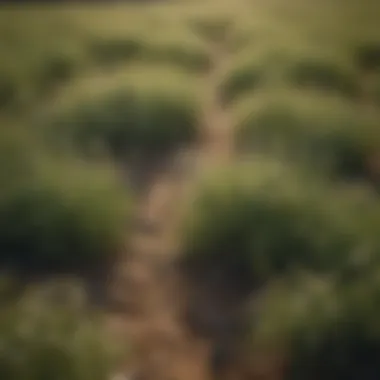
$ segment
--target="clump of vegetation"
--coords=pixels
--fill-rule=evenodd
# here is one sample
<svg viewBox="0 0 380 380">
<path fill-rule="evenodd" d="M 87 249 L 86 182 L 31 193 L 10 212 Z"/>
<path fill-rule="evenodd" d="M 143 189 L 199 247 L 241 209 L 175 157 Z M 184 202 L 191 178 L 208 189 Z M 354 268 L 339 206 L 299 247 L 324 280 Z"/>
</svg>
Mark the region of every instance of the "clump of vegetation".
<svg viewBox="0 0 380 380">
<path fill-rule="evenodd" d="M 144 46 L 142 41 L 132 37 L 126 38 L 120 37 L 110 38 L 112 37 L 105 38 L 97 37 L 90 42 L 88 48 L 91 61 L 101 66 L 107 67 L 130 61 L 134 59 L 140 55 Z"/>
<path fill-rule="evenodd" d="M 380 71 L 380 44 L 372 44 L 368 43 L 360 46 L 355 50 L 354 55 L 354 60 L 357 66 L 361 71 L 367 72 Z"/>
<path fill-rule="evenodd" d="M 189 21 L 189 27 L 197 34 L 207 41 L 218 42 L 225 42 L 227 39 L 233 28 L 233 20 L 229 17 L 209 16 L 206 18 L 193 19 Z"/>
<path fill-rule="evenodd" d="M 130 212 L 130 197 L 114 172 L 107 166 L 89 164 L 75 158 L 43 152 L 41 146 L 31 139 L 6 139 L 1 137 L 0 164 L 4 169 L 3 175 L 10 174 L 0 192 L 1 227 L 0 238 L 0 261 L 3 267 L 30 272 L 67 272 L 86 273 L 111 262 L 120 249 L 125 239 Z"/>
<path fill-rule="evenodd" d="M 185 227 L 184 238 L 184 261 L 187 268 L 194 269 L 194 278 L 204 271 L 209 273 L 218 267 L 226 281 L 242 283 L 253 288 L 278 275 L 284 275 L 298 269 L 306 268 L 312 271 L 331 273 L 345 265 L 356 246 L 355 235 L 345 221 L 348 211 L 330 194 L 314 180 L 286 169 L 275 162 L 260 162 L 260 158 L 256 158 L 257 164 L 240 168 L 233 167 L 209 178 L 200 188 L 192 205 L 191 215 Z"/>
<path fill-rule="evenodd" d="M 203 72 L 210 68 L 210 60 L 209 56 L 205 50 L 185 43 L 169 43 L 159 42 L 157 43 L 152 43 L 152 45 L 146 49 L 146 52 L 142 54 L 142 59 L 147 62 L 155 64 L 164 64 L 173 65 L 191 72 Z"/>
<path fill-rule="evenodd" d="M 88 156 L 92 151 L 94 146 L 101 146 L 117 160 L 125 164 L 138 167 L 143 162 L 155 163 L 164 161 L 182 147 L 194 142 L 197 137 L 197 130 L 198 104 L 191 92 L 191 87 L 183 88 L 180 83 L 170 83 L 170 76 L 164 87 L 149 81 L 149 73 L 145 74 L 146 83 L 142 81 L 133 81 L 133 77 L 124 78 L 126 85 L 111 88 L 87 99 L 82 99 L 65 109 L 61 109 L 48 121 L 47 134 L 58 144 L 67 143 Z M 173 76 L 174 80 L 183 78 Z M 157 76 L 155 81 L 163 79 Z"/>
<path fill-rule="evenodd" d="M 236 101 L 241 97 L 247 94 L 253 92 L 262 85 L 265 80 L 263 72 L 263 68 L 253 64 L 248 64 L 235 69 L 230 73 L 222 83 L 220 88 L 221 94 L 221 100 L 224 105 L 228 105 Z"/>
<path fill-rule="evenodd" d="M 0 110 L 1 110 L 11 105 L 14 101 L 15 100 L 17 91 L 16 86 L 14 82 L 8 75 L 2 73 L 1 75 L 0 73 Z"/>
<path fill-rule="evenodd" d="M 68 50 L 65 51 L 63 46 L 61 51 L 54 51 L 48 52 L 37 66 L 34 73 L 32 73 L 32 82 L 34 82 L 37 93 L 45 94 L 56 88 L 56 86 L 66 83 L 76 75 L 82 67 L 82 60 L 77 56 L 75 51 L 71 52 Z"/>
<path fill-rule="evenodd" d="M 237 137 L 238 143 L 242 150 L 254 151 L 258 149 L 267 152 L 279 152 L 290 158 L 310 163 L 318 166 L 328 173 L 349 178 L 356 177 L 368 177 L 368 160 L 378 151 L 380 135 L 376 132 L 376 123 L 377 117 L 371 118 L 361 114 L 359 109 L 351 107 L 338 99 L 322 97 L 306 97 L 299 93 L 292 93 L 286 98 L 271 98 L 267 101 L 260 102 L 246 115 L 242 117 L 238 127 Z"/>
<path fill-rule="evenodd" d="M 127 352 L 125 344 L 111 340 L 111 336 L 106 332 L 101 316 L 94 316 L 89 314 L 80 297 L 80 288 L 59 284 L 57 285 L 44 285 L 28 291 L 15 302 L 4 302 L 3 296 L 6 290 L 2 289 L 1 309 L 0 314 L 1 347 L 0 354 L 0 376 L 5 379 L 14 380 L 38 380 L 47 379 L 56 380 L 64 378 L 68 380 L 108 380 Z"/>
<path fill-rule="evenodd" d="M 287 367 L 283 374 L 285 379 L 296 380 L 305 378 L 348 379 L 355 379 L 364 376 L 376 376 L 380 370 L 377 358 L 380 345 L 377 316 L 378 310 L 378 269 L 372 268 L 371 272 L 367 270 L 343 285 L 333 277 L 316 277 L 305 274 L 295 279 L 287 279 L 272 284 L 268 290 L 255 324 L 253 337 L 255 342 L 258 346 L 265 344 L 285 348 L 287 352 Z"/>
<path fill-rule="evenodd" d="M 360 85 L 356 74 L 354 70 L 342 65 L 338 62 L 330 61 L 316 57 L 306 57 L 305 59 L 301 59 L 289 65 L 287 75 L 291 83 L 293 83 L 299 87 L 338 93 L 347 98 L 355 99 L 359 95 Z"/>
</svg>

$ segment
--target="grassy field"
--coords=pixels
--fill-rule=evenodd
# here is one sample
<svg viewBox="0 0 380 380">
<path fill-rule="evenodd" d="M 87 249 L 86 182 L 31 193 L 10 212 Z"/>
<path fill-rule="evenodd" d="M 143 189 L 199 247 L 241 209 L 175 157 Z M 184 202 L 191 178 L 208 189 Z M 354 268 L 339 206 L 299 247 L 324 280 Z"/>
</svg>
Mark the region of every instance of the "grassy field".
<svg viewBox="0 0 380 380">
<path fill-rule="evenodd" d="M 219 313 L 244 307 L 243 336 L 233 343 L 230 366 L 244 380 L 243 369 L 256 377 L 259 366 L 245 364 L 267 351 L 287 362 L 275 379 L 372 379 L 380 376 L 378 357 L 380 346 L 378 318 L 380 251 L 379 227 L 380 137 L 380 6 L 377 0 L 322 0 L 318 3 L 307 0 L 212 0 L 153 4 L 76 4 L 3 6 L 0 10 L 0 211 L 0 263 L 4 272 L 20 277 L 68 274 L 85 278 L 108 268 L 118 260 L 133 236 L 134 213 L 142 194 L 134 174 L 166 165 L 168 158 L 175 159 L 183 148 L 194 149 L 198 157 L 207 137 L 234 147 L 234 155 L 224 167 L 212 169 L 193 183 L 195 199 L 178 227 L 181 250 L 177 256 L 190 284 L 217 288 L 215 299 L 227 298 L 230 290 L 235 300 Z M 32 319 L 28 308 L 33 306 L 25 295 L 25 307 L 12 302 L 0 314 L 0 331 L 8 333 L 0 356 L 0 378 L 12 380 L 61 379 L 63 367 L 66 380 L 109 379 L 109 370 L 116 367 L 111 345 L 100 333 L 101 320 L 88 325 L 82 311 L 68 309 L 67 321 L 56 316 L 60 313 L 46 300 Z M 44 328 L 50 326 L 46 341 L 29 331 Z M 222 123 L 232 132 L 230 140 L 223 142 Z M 215 104 L 209 101 L 210 93 L 215 93 Z M 215 81 L 221 66 L 225 73 Z M 257 306 L 254 312 L 249 307 L 252 300 Z M 11 297 L 4 291 L 4 304 Z M 90 368 L 95 361 L 103 368 Z"/>
</svg>

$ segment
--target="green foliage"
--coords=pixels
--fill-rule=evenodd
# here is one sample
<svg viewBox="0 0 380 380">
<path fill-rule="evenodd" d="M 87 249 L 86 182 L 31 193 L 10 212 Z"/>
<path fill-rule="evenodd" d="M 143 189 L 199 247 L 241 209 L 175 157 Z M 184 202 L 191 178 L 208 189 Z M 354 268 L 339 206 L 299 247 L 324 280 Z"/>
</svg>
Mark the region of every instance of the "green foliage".
<svg viewBox="0 0 380 380">
<path fill-rule="evenodd" d="M 5 108 L 12 104 L 15 99 L 17 90 L 16 91 L 16 86 L 12 80 L 5 74 L 1 73 L 0 76 L 0 110 Z"/>
<path fill-rule="evenodd" d="M 47 132 L 59 143 L 70 141 L 82 151 L 88 152 L 94 143 L 101 144 L 116 157 L 127 161 L 137 156 L 154 157 L 167 154 L 187 143 L 193 142 L 196 137 L 197 108 L 192 99 L 177 90 L 151 87 L 141 88 L 132 85 L 122 88 L 118 88 L 101 94 L 96 97 L 76 103 L 70 108 L 54 116 Z"/>
<path fill-rule="evenodd" d="M 107 67 L 108 66 L 112 66 L 135 59 L 141 52 L 143 48 L 143 42 L 135 38 L 125 38 L 121 37 L 111 38 L 102 38 L 98 37 L 89 43 L 89 51 L 90 59 L 99 65 Z"/>
<path fill-rule="evenodd" d="M 364 271 L 359 277 L 353 278 L 347 283 L 341 284 L 332 277 L 319 278 L 304 274 L 292 280 L 280 281 L 270 286 L 263 301 L 253 336 L 256 345 L 269 344 L 288 348 L 288 368 L 284 375 L 284 379 L 299 380 L 306 378 L 317 379 L 322 377 L 328 379 L 343 379 L 372 378 L 379 373 L 378 353 L 380 346 L 379 325 L 377 316 L 379 309 L 379 278 L 377 268 L 370 271 Z"/>
<path fill-rule="evenodd" d="M 154 44 L 146 49 L 145 53 L 142 54 L 142 59 L 147 62 L 155 64 L 161 64 L 163 63 L 176 66 L 184 69 L 190 72 L 205 72 L 210 66 L 210 61 L 209 56 L 206 51 L 192 46 L 185 43 L 177 43 L 179 44 L 169 43 Z"/>
<path fill-rule="evenodd" d="M 119 250 L 126 235 L 126 227 L 130 213 L 130 201 L 129 196 L 113 172 L 107 166 L 91 165 L 70 157 L 57 157 L 38 150 L 42 147 L 33 144 L 33 140 L 9 138 L 1 138 L 0 165 L 4 170 L 1 175 L 9 175 L 0 192 L 0 260 L 2 265 L 30 271 L 74 271 L 80 272 L 96 268 L 109 262 Z"/>
<path fill-rule="evenodd" d="M 79 289 L 60 284 L 53 286 L 45 285 L 29 291 L 17 301 L 4 304 L 3 299 L 0 314 L 0 333 L 1 337 L 0 364 L 0 377 L 9 380 L 108 380 L 125 353 L 127 348 L 121 344 L 111 340 L 105 329 L 101 318 L 92 316 L 87 312 L 80 298 Z"/>
<path fill-rule="evenodd" d="M 248 93 L 252 93 L 253 92 L 262 85 L 265 80 L 264 75 L 263 69 L 254 64 L 249 64 L 233 69 L 230 74 L 226 76 L 220 87 L 221 96 L 221 100 L 225 105 L 229 105 L 233 102 L 237 101 L 241 97 Z"/>
<path fill-rule="evenodd" d="M 347 211 L 337 197 L 327 191 L 312 178 L 291 171 L 274 162 L 260 162 L 260 158 L 256 158 L 256 164 L 241 168 L 233 167 L 211 176 L 201 186 L 192 205 L 191 215 L 184 229 L 184 263 L 197 271 L 219 267 L 230 280 L 251 282 L 251 285 L 266 281 L 279 274 L 291 273 L 295 268 L 306 268 L 312 271 L 333 272 L 345 266 L 352 251 L 357 246 L 353 227 L 346 222 Z"/>
<path fill-rule="evenodd" d="M 367 43 L 360 46 L 355 50 L 354 55 L 355 62 L 358 68 L 365 71 L 380 71 L 380 43 L 375 44 Z"/>
<path fill-rule="evenodd" d="M 376 115 L 372 117 L 367 117 L 361 113 L 360 109 L 333 98 L 306 97 L 296 93 L 289 93 L 288 97 L 272 98 L 260 104 L 246 116 L 241 118 L 241 122 L 238 126 L 237 142 L 242 150 L 260 150 L 270 152 L 279 151 L 294 159 L 308 162 L 334 174 L 351 177 L 365 177 L 367 173 L 367 159 L 377 151 L 380 143 L 376 125 L 379 119 Z"/>
<path fill-rule="evenodd" d="M 206 40 L 214 42 L 225 42 L 230 32 L 233 27 L 233 22 L 231 18 L 227 16 L 227 17 L 210 16 L 207 18 L 190 20 L 189 25 L 191 29 L 192 29 L 203 38 Z"/>
<path fill-rule="evenodd" d="M 47 93 L 58 85 L 68 82 L 78 72 L 82 65 L 82 63 L 75 54 L 69 51 L 65 51 L 62 47 L 60 51 L 52 51 L 47 53 L 36 68 L 33 74 L 33 80 L 36 90 L 42 94 Z"/>
<path fill-rule="evenodd" d="M 356 73 L 338 62 L 330 61 L 316 57 L 309 57 L 304 59 L 300 59 L 289 66 L 287 75 L 291 83 L 293 83 L 299 87 L 338 93 L 347 98 L 357 98 L 360 93 L 360 85 Z"/>
</svg>

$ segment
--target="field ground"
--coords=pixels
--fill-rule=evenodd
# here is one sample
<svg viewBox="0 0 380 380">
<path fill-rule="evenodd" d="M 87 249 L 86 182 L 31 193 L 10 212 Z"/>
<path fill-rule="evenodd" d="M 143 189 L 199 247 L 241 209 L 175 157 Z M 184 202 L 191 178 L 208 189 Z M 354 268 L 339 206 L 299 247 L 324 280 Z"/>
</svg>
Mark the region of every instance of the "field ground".
<svg viewBox="0 0 380 380">
<path fill-rule="evenodd" d="M 210 362 L 219 337 L 199 333 L 183 318 L 189 299 L 188 288 L 177 265 L 186 248 L 183 237 L 183 224 L 193 206 L 199 182 L 246 159 L 255 163 L 255 154 L 301 162 L 309 173 L 327 167 L 334 174 L 357 172 L 366 179 L 359 182 L 359 191 L 367 191 L 367 182 L 379 179 L 380 116 L 380 5 L 374 0 L 321 1 L 317 4 L 309 0 L 210 0 L 202 2 L 178 2 L 141 5 L 99 4 L 28 5 L 0 9 L 0 115 L 2 139 L 0 159 L 18 167 L 17 156 L 28 161 L 29 148 L 25 144 L 32 144 L 30 156 L 43 147 L 37 136 L 52 138 L 53 150 L 79 154 L 83 167 L 75 163 L 57 167 L 46 165 L 40 169 L 52 183 L 51 188 L 84 193 L 72 207 L 76 210 L 89 193 L 97 211 L 83 207 L 83 223 L 98 218 L 99 224 L 82 227 L 94 241 L 84 246 L 90 252 L 109 239 L 109 247 L 117 247 L 117 261 L 109 277 L 109 306 L 106 310 L 111 330 L 133 347 L 120 371 L 127 373 L 137 371 L 148 380 L 206 380 L 214 378 Z M 282 364 L 278 357 L 267 361 L 256 354 L 253 366 L 234 362 L 222 375 L 227 379 L 283 379 Z M 211 311 L 199 310 L 199 320 L 211 318 L 211 325 L 232 306 L 222 288 L 207 299 L 207 289 L 201 289 Z M 137 188 L 127 200 L 115 190 L 113 182 L 97 172 L 87 179 L 86 160 L 97 166 L 115 169 L 118 180 L 127 178 L 127 187 Z M 147 177 L 147 186 L 137 187 L 130 175 L 135 169 Z M 128 227 L 121 227 L 122 208 L 131 202 Z M 5 149 L 8 139 L 15 140 L 15 154 Z M 345 181 L 341 193 L 343 199 L 352 187 Z M 330 186 L 337 191 L 340 178 Z M 70 204 L 75 197 L 61 200 Z M 26 137 L 24 142 L 18 142 L 19 135 Z M 219 300 L 227 303 L 218 309 Z M 0 241 L 9 241 L 0 234 Z M 78 188 L 70 185 L 79 182 Z"/>
</svg>

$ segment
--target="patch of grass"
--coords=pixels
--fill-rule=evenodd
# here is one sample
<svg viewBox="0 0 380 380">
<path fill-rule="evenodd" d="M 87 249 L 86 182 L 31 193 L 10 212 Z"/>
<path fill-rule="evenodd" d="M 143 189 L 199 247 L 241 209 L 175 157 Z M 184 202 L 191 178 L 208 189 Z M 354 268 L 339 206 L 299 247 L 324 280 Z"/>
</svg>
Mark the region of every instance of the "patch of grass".
<svg viewBox="0 0 380 380">
<path fill-rule="evenodd" d="M 238 123 L 237 140 L 240 149 L 251 151 L 281 152 L 289 158 L 310 163 L 324 169 L 326 173 L 334 173 L 346 177 L 368 177 L 367 159 L 379 149 L 379 135 L 376 131 L 376 125 L 377 117 L 371 118 L 360 114 L 360 109 L 345 103 L 338 98 L 314 97 L 307 97 L 301 92 L 285 92 L 282 97 L 276 98 L 273 93 L 269 93 L 266 102 L 263 98 L 245 114 Z"/>
<path fill-rule="evenodd" d="M 95 64 L 106 67 L 113 66 L 133 60 L 140 54 L 144 46 L 144 42 L 132 37 L 117 37 L 113 38 L 109 37 L 98 37 L 93 39 L 89 44 L 89 54 L 91 61 L 95 62 Z"/>
<path fill-rule="evenodd" d="M 318 57 L 311 57 L 299 58 L 295 57 L 295 61 L 292 63 L 289 62 L 286 74 L 290 82 L 301 88 L 320 90 L 327 92 L 334 92 L 348 98 L 355 99 L 360 95 L 360 85 L 358 77 L 355 71 L 347 65 L 343 65 L 338 62 Z"/>
<path fill-rule="evenodd" d="M 263 68 L 258 66 L 254 64 L 247 64 L 247 65 L 236 68 L 228 75 L 222 83 L 220 87 L 221 96 L 221 100 L 224 105 L 229 105 L 239 100 L 239 98 L 247 94 L 252 93 L 258 88 L 265 82 L 265 75 L 263 72 Z"/>
<path fill-rule="evenodd" d="M 0 110 L 9 107 L 15 100 L 17 92 L 17 87 L 16 85 L 8 75 L 4 74 L 3 73 L 0 77 Z"/>
<path fill-rule="evenodd" d="M 1 300 L 0 327 L 2 342 L 2 348 L 0 354 L 0 374 L 2 378 L 12 380 L 29 380 L 46 379 L 57 380 L 63 377 L 68 380 L 88 380 L 92 379 L 103 380 L 109 379 L 127 352 L 126 344 L 111 339 L 105 328 L 105 322 L 102 315 L 89 315 L 79 296 L 82 289 L 58 283 L 45 285 L 30 289 L 15 302 L 4 303 L 3 296 Z M 6 292 L 2 288 L 2 295 Z"/>
<path fill-rule="evenodd" d="M 343 206 L 311 176 L 285 167 L 273 160 L 268 161 L 255 157 L 255 163 L 240 167 L 232 167 L 213 174 L 209 173 L 196 192 L 189 218 L 185 224 L 184 233 L 184 250 L 183 265 L 191 274 L 193 281 L 203 274 L 207 275 L 216 271 L 222 275 L 227 284 L 239 284 L 251 290 L 277 276 L 290 273 L 297 268 L 306 268 L 312 271 L 334 271 L 346 265 L 348 258 L 356 243 L 351 232 L 352 227 L 345 224 L 346 215 Z"/>
<path fill-rule="evenodd" d="M 371 71 L 380 71 L 380 42 L 376 44 L 375 43 L 371 44 L 372 43 L 363 44 L 357 48 L 354 52 L 354 60 L 356 64 L 359 69 L 366 72 Z"/>
<path fill-rule="evenodd" d="M 187 30 L 182 26 L 170 26 L 163 27 L 162 33 L 158 34 L 151 30 L 144 33 L 144 40 L 146 44 L 145 49 L 141 57 L 143 61 L 154 65 L 162 63 L 182 69 L 189 72 L 201 73 L 207 70 L 210 65 L 209 53 L 206 44 Z"/>
<path fill-rule="evenodd" d="M 60 106 L 47 118 L 45 131 L 50 140 L 59 146 L 71 146 L 87 155 L 93 153 L 93 148 L 100 145 L 115 158 L 125 164 L 138 167 L 143 162 L 159 163 L 163 161 L 182 147 L 195 142 L 198 135 L 197 127 L 198 123 L 199 105 L 191 78 L 168 70 L 143 70 L 139 65 L 139 69 L 128 71 L 125 75 L 117 76 L 112 84 L 89 80 L 89 85 L 97 87 L 98 91 L 91 92 L 92 96 L 88 97 L 88 87 L 84 86 L 82 90 L 82 96 L 78 95 L 76 100 L 69 94 L 70 103 Z"/>
<path fill-rule="evenodd" d="M 87 273 L 111 262 L 120 249 L 126 236 L 130 211 L 131 197 L 108 165 L 90 164 L 71 157 L 54 155 L 41 151 L 41 144 L 37 145 L 34 141 L 26 138 L 6 138 L 2 132 L 0 152 L 0 164 L 3 169 L 3 175 L 10 174 L 0 192 L 0 208 L 1 212 L 0 223 L 0 262 L 3 267 L 30 272 L 62 272 Z"/>
<path fill-rule="evenodd" d="M 214 42 L 222 42 L 226 40 L 230 32 L 233 27 L 233 21 L 230 17 L 226 16 L 225 17 L 215 16 L 214 17 L 208 16 L 209 17 L 194 19 L 189 21 L 189 27 L 204 40 Z"/>
<path fill-rule="evenodd" d="M 350 280 L 350 284 L 341 285 L 334 278 L 318 277 L 307 275 L 299 276 L 294 280 L 279 281 L 271 285 L 266 295 L 255 330 L 254 339 L 256 343 L 262 339 L 266 345 L 270 344 L 277 348 L 281 347 L 287 350 L 287 365 L 283 374 L 286 379 L 295 380 L 316 375 L 328 379 L 359 377 L 364 373 L 375 375 L 380 370 L 377 357 L 380 341 L 378 331 L 378 321 L 375 316 L 378 309 L 378 273 L 377 269 L 372 268 L 371 274 L 367 272 L 358 278 Z"/>
</svg>

